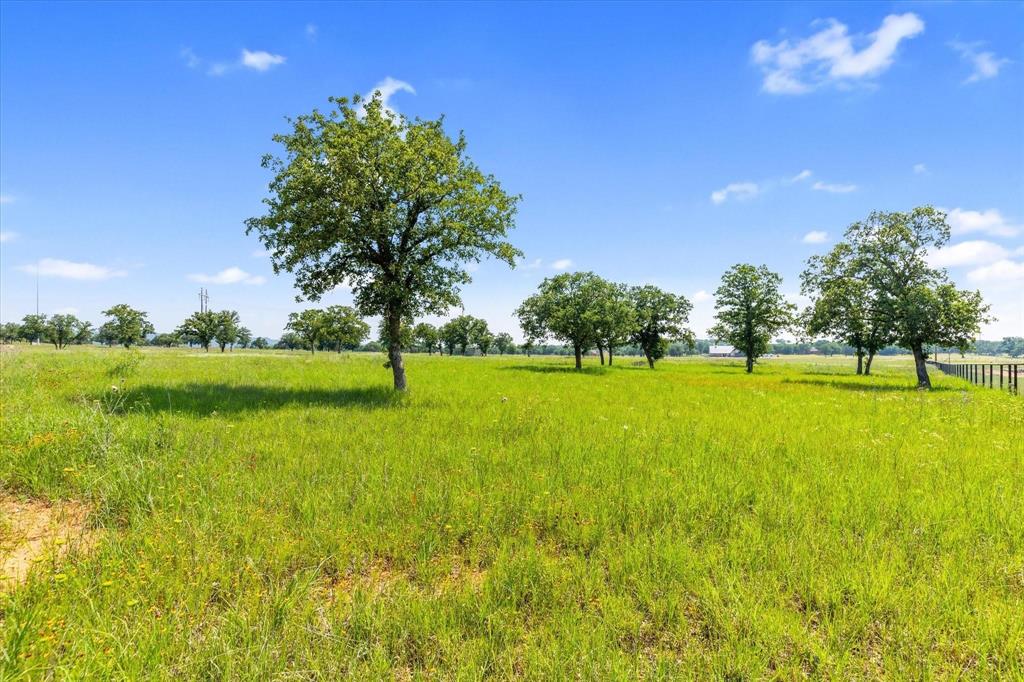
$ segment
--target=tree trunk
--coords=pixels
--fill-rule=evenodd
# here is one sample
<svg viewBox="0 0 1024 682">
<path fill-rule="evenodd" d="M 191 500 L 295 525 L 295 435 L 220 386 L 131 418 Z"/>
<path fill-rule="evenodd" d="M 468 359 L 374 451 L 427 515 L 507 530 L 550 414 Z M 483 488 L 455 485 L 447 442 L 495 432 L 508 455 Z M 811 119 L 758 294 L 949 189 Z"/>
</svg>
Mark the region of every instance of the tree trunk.
<svg viewBox="0 0 1024 682">
<path fill-rule="evenodd" d="M 864 376 L 870 375 L 872 362 L 875 354 L 874 351 L 869 351 L 865 366 Z"/>
<path fill-rule="evenodd" d="M 857 364 L 856 375 L 863 375 L 863 352 L 859 347 L 856 351 Z"/>
<path fill-rule="evenodd" d="M 930 389 L 931 385 L 927 370 L 925 354 L 921 345 L 917 345 L 912 348 L 914 358 L 918 383 L 917 385 L 919 389 Z"/>
<path fill-rule="evenodd" d="M 393 381 L 394 389 L 403 392 L 407 390 L 407 380 L 401 350 L 401 327 L 402 319 L 400 314 L 393 312 L 387 316 L 388 340 L 388 351 L 389 363 L 393 372 Z"/>
<path fill-rule="evenodd" d="M 653 370 L 655 367 L 655 361 L 653 357 L 645 351 L 645 356 L 648 362 L 649 366 L 649 368 Z"/>
<path fill-rule="evenodd" d="M 575 362 L 575 369 L 580 370 L 582 369 L 582 350 L 579 345 L 574 346 Z"/>
<path fill-rule="evenodd" d="M 754 359 L 752 355 L 748 354 L 746 357 L 746 373 L 753 373 Z"/>
<path fill-rule="evenodd" d="M 600 357 L 600 364 L 603 366 L 605 363 L 604 349 L 602 346 L 598 346 Z"/>
<path fill-rule="evenodd" d="M 612 365 L 613 357 L 613 351 L 611 347 L 609 347 L 608 350 L 608 365 L 610 366 Z"/>
</svg>

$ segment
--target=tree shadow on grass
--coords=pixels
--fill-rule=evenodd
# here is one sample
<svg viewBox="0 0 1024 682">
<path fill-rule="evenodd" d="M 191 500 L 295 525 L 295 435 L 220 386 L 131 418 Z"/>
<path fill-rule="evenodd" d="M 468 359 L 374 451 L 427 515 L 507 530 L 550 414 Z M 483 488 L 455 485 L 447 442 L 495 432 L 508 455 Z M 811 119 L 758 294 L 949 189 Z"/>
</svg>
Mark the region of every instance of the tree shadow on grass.
<svg viewBox="0 0 1024 682">
<path fill-rule="evenodd" d="M 263 410 L 274 410 L 291 406 L 341 408 L 352 410 L 386 409 L 401 406 L 403 396 L 390 388 L 380 387 L 357 387 L 332 389 L 310 388 L 294 388 L 253 385 L 235 385 L 219 383 L 204 383 L 166 386 L 156 385 L 144 385 L 130 389 L 127 397 L 130 405 L 156 412 L 182 412 L 202 416 L 214 414 L 235 414 Z"/>
<path fill-rule="evenodd" d="M 610 369 L 605 366 L 585 366 L 578 371 L 573 365 L 511 365 L 509 366 L 501 367 L 501 371 L 521 371 L 548 374 L 605 375 Z M 612 369 L 616 369 L 613 365 Z"/>
<path fill-rule="evenodd" d="M 884 383 L 870 384 L 855 380 L 839 381 L 835 380 L 793 379 L 785 378 L 781 383 L 788 384 L 797 384 L 859 392 L 914 392 L 918 391 L 916 384 L 896 384 Z M 963 390 L 958 388 L 949 386 L 932 386 L 931 392 L 955 392 Z M 865 377 L 863 381 L 871 381 L 871 377 Z"/>
</svg>

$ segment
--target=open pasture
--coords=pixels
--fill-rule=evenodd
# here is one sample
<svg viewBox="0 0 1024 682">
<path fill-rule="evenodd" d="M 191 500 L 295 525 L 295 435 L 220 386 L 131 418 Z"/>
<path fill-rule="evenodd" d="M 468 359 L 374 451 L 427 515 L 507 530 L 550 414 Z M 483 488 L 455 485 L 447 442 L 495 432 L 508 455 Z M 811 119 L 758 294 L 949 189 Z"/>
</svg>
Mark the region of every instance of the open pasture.
<svg viewBox="0 0 1024 682">
<path fill-rule="evenodd" d="M 746 376 L 742 360 L 667 359 L 652 372 L 624 357 L 605 369 L 589 358 L 583 372 L 572 371 L 572 358 L 407 356 L 410 394 L 394 394 L 382 356 L 256 352 L 201 355 L 184 350 L 74 348 L 59 353 L 42 348 L 3 352 L 0 480 L 5 498 L 77 501 L 88 506 L 90 540 L 63 558 L 38 561 L 27 582 L 0 593 L 0 677 L 239 679 L 378 677 L 671 678 L 1020 678 L 1024 668 L 1024 401 L 933 372 L 934 391 L 918 392 L 908 359 L 878 358 L 871 377 L 854 376 L 851 358 L 768 359 Z"/>
</svg>

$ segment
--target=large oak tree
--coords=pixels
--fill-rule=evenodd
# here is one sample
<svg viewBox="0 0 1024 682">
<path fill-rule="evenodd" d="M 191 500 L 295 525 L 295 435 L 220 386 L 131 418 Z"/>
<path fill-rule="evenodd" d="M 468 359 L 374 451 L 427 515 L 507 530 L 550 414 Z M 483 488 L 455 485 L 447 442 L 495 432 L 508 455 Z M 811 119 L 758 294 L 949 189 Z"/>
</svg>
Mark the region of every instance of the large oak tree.
<svg viewBox="0 0 1024 682">
<path fill-rule="evenodd" d="M 483 173 L 466 155 L 466 138 L 450 139 L 443 127 L 443 120 L 411 120 L 388 112 L 377 92 L 370 100 L 331 98 L 332 109 L 325 113 L 317 110 L 291 121 L 292 131 L 273 137 L 284 149 L 283 157 L 265 156 L 262 164 L 274 172 L 264 215 L 247 220 L 247 232 L 256 232 L 270 253 L 275 271 L 293 272 L 301 294 L 312 301 L 341 285 L 349 285 L 360 314 L 382 316 L 389 340 L 388 352 L 395 390 L 406 390 L 407 380 L 401 353 L 402 324 L 417 314 L 441 314 L 460 302 L 459 288 L 471 280 L 465 265 L 490 255 L 513 266 L 521 253 L 505 239 L 513 227 L 518 197 L 506 193 L 494 177 Z"/>
</svg>

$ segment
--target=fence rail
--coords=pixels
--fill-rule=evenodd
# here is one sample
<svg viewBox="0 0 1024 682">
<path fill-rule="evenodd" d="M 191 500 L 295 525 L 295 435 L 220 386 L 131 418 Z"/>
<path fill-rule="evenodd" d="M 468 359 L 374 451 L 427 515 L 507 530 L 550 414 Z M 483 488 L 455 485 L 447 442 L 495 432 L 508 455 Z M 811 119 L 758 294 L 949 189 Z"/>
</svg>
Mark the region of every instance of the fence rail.
<svg viewBox="0 0 1024 682">
<path fill-rule="evenodd" d="M 935 361 L 928 362 L 946 374 L 958 377 L 977 385 L 1006 390 L 1015 395 L 1019 395 L 1019 377 L 1024 374 L 1024 364 L 1014 363 L 946 363 Z"/>
</svg>

